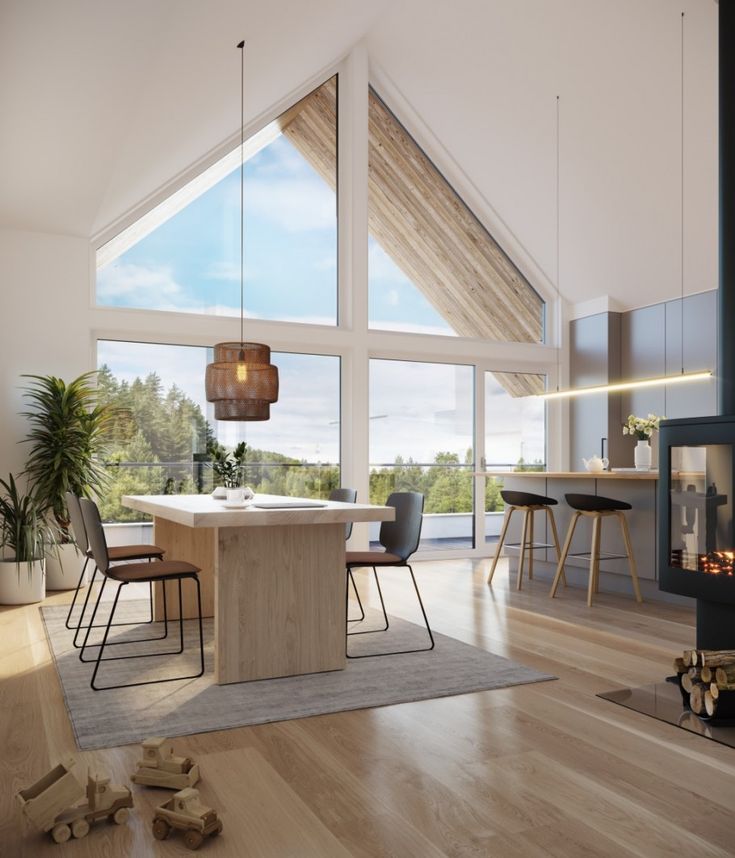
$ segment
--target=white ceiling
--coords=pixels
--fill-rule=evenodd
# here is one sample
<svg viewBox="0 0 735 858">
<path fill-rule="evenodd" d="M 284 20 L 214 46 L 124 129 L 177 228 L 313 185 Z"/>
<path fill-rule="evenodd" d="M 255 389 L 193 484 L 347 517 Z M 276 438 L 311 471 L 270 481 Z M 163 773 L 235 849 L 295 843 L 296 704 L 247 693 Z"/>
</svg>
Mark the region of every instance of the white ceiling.
<svg viewBox="0 0 735 858">
<path fill-rule="evenodd" d="M 680 9 L 686 10 L 686 289 L 692 292 L 716 287 L 716 9 L 713 0 L 471 0 L 271 0 L 267 2 L 227 0 L 0 0 L 0 226 L 83 236 L 100 231 L 236 131 L 239 89 L 237 40 L 247 39 L 246 112 L 252 118 L 283 98 L 366 36 L 372 63 L 394 94 L 398 91 L 525 250 L 553 280 L 555 268 L 554 96 L 561 95 L 561 289 L 573 304 L 607 296 L 620 308 L 644 305 L 677 295 L 679 287 L 679 61 Z"/>
</svg>

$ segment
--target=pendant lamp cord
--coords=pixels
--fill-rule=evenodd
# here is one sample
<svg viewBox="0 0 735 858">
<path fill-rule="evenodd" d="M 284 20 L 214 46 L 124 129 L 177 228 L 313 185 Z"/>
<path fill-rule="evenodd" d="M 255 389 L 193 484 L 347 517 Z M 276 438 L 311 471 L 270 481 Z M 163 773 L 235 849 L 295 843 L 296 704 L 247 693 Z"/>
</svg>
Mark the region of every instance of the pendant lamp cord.
<svg viewBox="0 0 735 858">
<path fill-rule="evenodd" d="M 685 154 L 684 148 L 685 136 L 685 92 L 684 88 L 685 76 L 685 14 L 682 10 L 681 15 L 681 126 L 680 166 L 681 174 L 681 234 L 680 238 L 681 250 L 680 270 L 681 280 L 681 300 L 680 304 L 681 320 L 680 334 L 681 338 L 681 374 L 683 375 L 685 370 L 684 341 L 684 296 L 685 274 L 685 197 L 684 176 Z"/>
<path fill-rule="evenodd" d="M 241 51 L 241 93 L 240 97 L 241 117 L 240 172 L 240 344 L 242 353 L 244 342 L 244 39 L 237 46 Z"/>
<path fill-rule="evenodd" d="M 557 370 L 556 387 L 558 392 L 560 388 L 562 338 L 562 328 L 560 288 L 560 164 L 560 98 L 557 94 L 556 99 L 556 265 L 555 284 L 556 288 L 557 340 Z"/>
</svg>

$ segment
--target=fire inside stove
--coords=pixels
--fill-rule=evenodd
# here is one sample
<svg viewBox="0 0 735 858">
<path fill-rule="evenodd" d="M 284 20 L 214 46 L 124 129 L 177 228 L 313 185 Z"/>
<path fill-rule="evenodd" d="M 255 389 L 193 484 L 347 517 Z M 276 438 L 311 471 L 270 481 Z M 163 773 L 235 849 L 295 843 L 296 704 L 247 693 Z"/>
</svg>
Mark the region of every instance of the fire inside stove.
<svg viewBox="0 0 735 858">
<path fill-rule="evenodd" d="M 689 570 L 713 574 L 731 576 L 735 575 L 735 551 L 713 551 L 706 554 L 695 554 L 686 552 L 682 550 L 673 550 L 671 558 L 671 566 Z"/>
<path fill-rule="evenodd" d="M 735 576 L 735 531 L 733 527 L 733 508 L 731 500 L 735 483 L 735 456 L 732 444 L 671 446 L 671 468 L 669 497 L 670 509 L 670 554 L 672 567 L 726 577 Z"/>
</svg>

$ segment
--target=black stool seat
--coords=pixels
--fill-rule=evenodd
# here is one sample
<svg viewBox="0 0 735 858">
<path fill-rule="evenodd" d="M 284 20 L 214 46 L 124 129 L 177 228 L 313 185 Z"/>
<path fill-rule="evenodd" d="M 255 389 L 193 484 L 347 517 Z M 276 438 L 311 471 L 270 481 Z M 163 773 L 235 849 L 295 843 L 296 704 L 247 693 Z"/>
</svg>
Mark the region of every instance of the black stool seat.
<svg viewBox="0 0 735 858">
<path fill-rule="evenodd" d="M 548 506 L 555 505 L 559 502 L 555 499 L 532 493 L 519 491 L 507 490 L 501 490 L 500 495 L 506 503 L 512 506 L 524 507 L 525 506 Z"/>
<path fill-rule="evenodd" d="M 568 505 L 574 509 L 583 512 L 594 512 L 617 511 L 628 510 L 632 509 L 632 505 L 626 502 L 597 495 L 569 493 L 565 495 L 566 500 Z"/>
</svg>

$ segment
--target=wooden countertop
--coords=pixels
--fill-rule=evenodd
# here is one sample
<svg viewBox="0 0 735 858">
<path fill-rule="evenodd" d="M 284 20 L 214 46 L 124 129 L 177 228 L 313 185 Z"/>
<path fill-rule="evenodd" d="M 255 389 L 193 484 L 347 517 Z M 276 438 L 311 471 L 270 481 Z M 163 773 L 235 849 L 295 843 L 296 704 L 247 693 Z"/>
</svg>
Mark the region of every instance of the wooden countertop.
<svg viewBox="0 0 735 858">
<path fill-rule="evenodd" d="M 628 471 L 624 470 L 618 471 L 610 471 L 591 472 L 585 471 L 570 472 L 556 471 L 488 471 L 476 472 L 474 476 L 497 477 L 515 477 L 566 479 L 592 479 L 615 480 L 658 480 L 659 474 L 657 470 L 647 471 Z"/>
<path fill-rule="evenodd" d="M 324 506 L 318 507 L 270 509 L 261 509 L 250 506 L 240 509 L 227 509 L 222 502 L 207 495 L 151 495 L 147 496 L 123 496 L 120 502 L 125 506 L 161 518 L 191 527 L 255 527 L 285 525 L 320 524 L 379 521 L 394 521 L 396 510 L 392 507 L 323 501 Z M 252 502 L 286 502 L 306 499 L 257 494 Z"/>
</svg>

